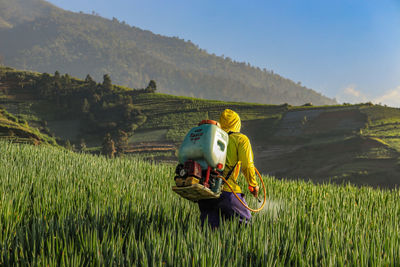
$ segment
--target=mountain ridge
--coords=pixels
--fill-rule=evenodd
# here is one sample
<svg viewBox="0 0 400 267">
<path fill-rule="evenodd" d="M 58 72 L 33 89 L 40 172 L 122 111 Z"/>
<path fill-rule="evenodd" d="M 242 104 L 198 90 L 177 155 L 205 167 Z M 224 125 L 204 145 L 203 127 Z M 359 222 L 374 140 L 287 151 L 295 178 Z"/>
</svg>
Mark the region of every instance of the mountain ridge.
<svg viewBox="0 0 400 267">
<path fill-rule="evenodd" d="M 321 94 L 274 73 L 251 66 L 247 63 L 234 61 L 230 59 L 209 54 L 191 42 L 174 37 L 166 37 L 128 25 L 115 19 L 111 20 L 94 15 L 65 11 L 40 0 L 29 0 L 30 3 L 43 3 L 43 13 L 29 16 L 14 23 L 12 28 L 6 27 L 0 30 L 0 38 L 6 41 L 0 43 L 0 52 L 6 65 L 18 68 L 52 73 L 57 70 L 83 79 L 90 72 L 96 80 L 100 80 L 104 73 L 110 74 L 113 80 L 120 84 L 135 88 L 142 87 L 151 79 L 156 80 L 161 92 L 220 100 L 253 102 L 273 104 L 288 103 L 297 105 L 312 102 L 319 105 L 336 104 L 335 100 L 325 97 Z M 10 5 L 10 1 L 3 0 L 0 4 L 1 9 L 5 6 Z M 7 21 L 14 20 L 10 17 Z"/>
</svg>

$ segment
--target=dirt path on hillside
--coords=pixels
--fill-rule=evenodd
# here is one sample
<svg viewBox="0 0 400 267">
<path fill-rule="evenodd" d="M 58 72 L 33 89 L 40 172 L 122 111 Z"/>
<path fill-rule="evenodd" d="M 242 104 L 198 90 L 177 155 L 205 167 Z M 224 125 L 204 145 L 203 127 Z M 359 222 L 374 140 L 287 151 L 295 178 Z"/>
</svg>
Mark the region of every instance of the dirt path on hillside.
<svg viewBox="0 0 400 267">
<path fill-rule="evenodd" d="M 177 145 L 171 143 L 165 142 L 138 142 L 136 143 L 131 143 L 127 146 L 125 148 L 125 152 L 128 153 L 135 153 L 154 152 L 175 152 L 177 148 Z"/>
</svg>

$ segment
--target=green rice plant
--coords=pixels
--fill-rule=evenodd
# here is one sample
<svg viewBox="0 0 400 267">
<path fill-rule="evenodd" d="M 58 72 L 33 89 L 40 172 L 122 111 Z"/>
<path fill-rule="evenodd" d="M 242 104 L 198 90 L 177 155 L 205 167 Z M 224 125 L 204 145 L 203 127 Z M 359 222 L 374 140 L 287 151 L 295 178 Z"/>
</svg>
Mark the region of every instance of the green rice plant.
<svg viewBox="0 0 400 267">
<path fill-rule="evenodd" d="M 266 209 L 254 215 L 251 225 L 240 225 L 237 220 L 224 222 L 216 231 L 208 227 L 200 228 L 198 206 L 172 193 L 174 166 L 149 163 L 138 159 L 108 159 L 104 157 L 76 153 L 46 146 L 30 146 L 0 141 L 0 265 L 78 266 L 85 265 L 170 266 L 348 266 L 396 266 L 400 261 L 399 190 L 383 190 L 347 185 L 338 186 L 329 184 L 315 185 L 309 182 L 277 180 L 268 176 L 263 177 L 266 184 L 269 202 Z M 251 206 L 258 205 L 249 194 L 247 200 Z"/>
</svg>

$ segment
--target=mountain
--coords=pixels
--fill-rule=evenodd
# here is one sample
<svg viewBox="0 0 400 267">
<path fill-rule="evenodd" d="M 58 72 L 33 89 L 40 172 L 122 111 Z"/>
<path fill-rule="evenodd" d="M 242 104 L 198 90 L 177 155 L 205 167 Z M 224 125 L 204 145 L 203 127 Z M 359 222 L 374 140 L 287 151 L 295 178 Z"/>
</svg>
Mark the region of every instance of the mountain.
<svg viewBox="0 0 400 267">
<path fill-rule="evenodd" d="M 10 28 L 21 23 L 34 20 L 35 18 L 48 15 L 52 11 L 56 11 L 58 8 L 47 2 L 40 0 L 0 0 L 0 28 Z"/>
<path fill-rule="evenodd" d="M 57 70 L 63 73 L 68 73 L 76 77 L 84 78 L 90 72 L 95 80 L 101 80 L 104 74 L 109 74 L 114 82 L 134 88 L 142 87 L 151 80 L 156 80 L 160 92 L 211 99 L 277 104 L 286 103 L 299 105 L 309 102 L 319 105 L 335 104 L 336 101 L 268 70 L 262 70 L 245 63 L 233 61 L 229 58 L 209 54 L 191 42 L 174 37 L 166 37 L 128 25 L 115 19 L 109 20 L 98 16 L 65 11 L 41 0 L 0 0 L 0 59 L 6 65 L 18 68 L 53 73 Z"/>
<path fill-rule="evenodd" d="M 96 83 L 88 76 L 84 81 L 57 72 L 53 75 L 18 70 L 0 66 L 0 105 L 4 107 L 0 112 L 0 138 L 29 140 L 33 143 L 52 143 L 52 141 L 43 141 L 49 136 L 56 138 L 58 144 L 78 150 L 99 153 L 105 136 L 109 133 L 115 142 L 118 152 L 128 157 L 132 156 L 176 163 L 176 151 L 187 132 L 202 120 L 207 119 L 217 120 L 224 109 L 229 108 L 238 112 L 242 120 L 242 131 L 249 136 L 254 152 L 256 165 L 262 173 L 273 175 L 278 178 L 299 179 L 310 179 L 315 182 L 351 182 L 358 185 L 369 185 L 379 187 L 397 187 L 400 183 L 400 137 L 398 133 L 400 126 L 400 109 L 366 103 L 357 105 L 311 106 L 270 105 L 238 102 L 230 102 L 181 97 L 157 93 L 151 85 L 144 89 L 132 89 L 111 84 L 109 78 L 105 76 L 102 83 Z"/>
</svg>

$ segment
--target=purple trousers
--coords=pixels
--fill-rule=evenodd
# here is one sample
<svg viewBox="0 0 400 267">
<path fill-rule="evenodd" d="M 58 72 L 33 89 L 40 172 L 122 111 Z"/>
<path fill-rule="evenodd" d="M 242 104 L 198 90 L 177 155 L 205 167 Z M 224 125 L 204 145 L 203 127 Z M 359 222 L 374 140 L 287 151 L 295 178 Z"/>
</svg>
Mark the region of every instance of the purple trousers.
<svg viewBox="0 0 400 267">
<path fill-rule="evenodd" d="M 203 226 L 206 219 L 208 219 L 208 224 L 213 228 L 219 227 L 220 223 L 220 219 L 230 219 L 237 218 L 241 222 L 248 223 L 251 219 L 251 215 L 250 211 L 245 208 L 234 195 L 232 192 L 227 192 L 223 191 L 218 199 L 201 200 L 198 202 L 200 213 L 201 225 Z M 244 194 L 237 194 L 246 205 L 247 204 L 244 198 Z"/>
</svg>

